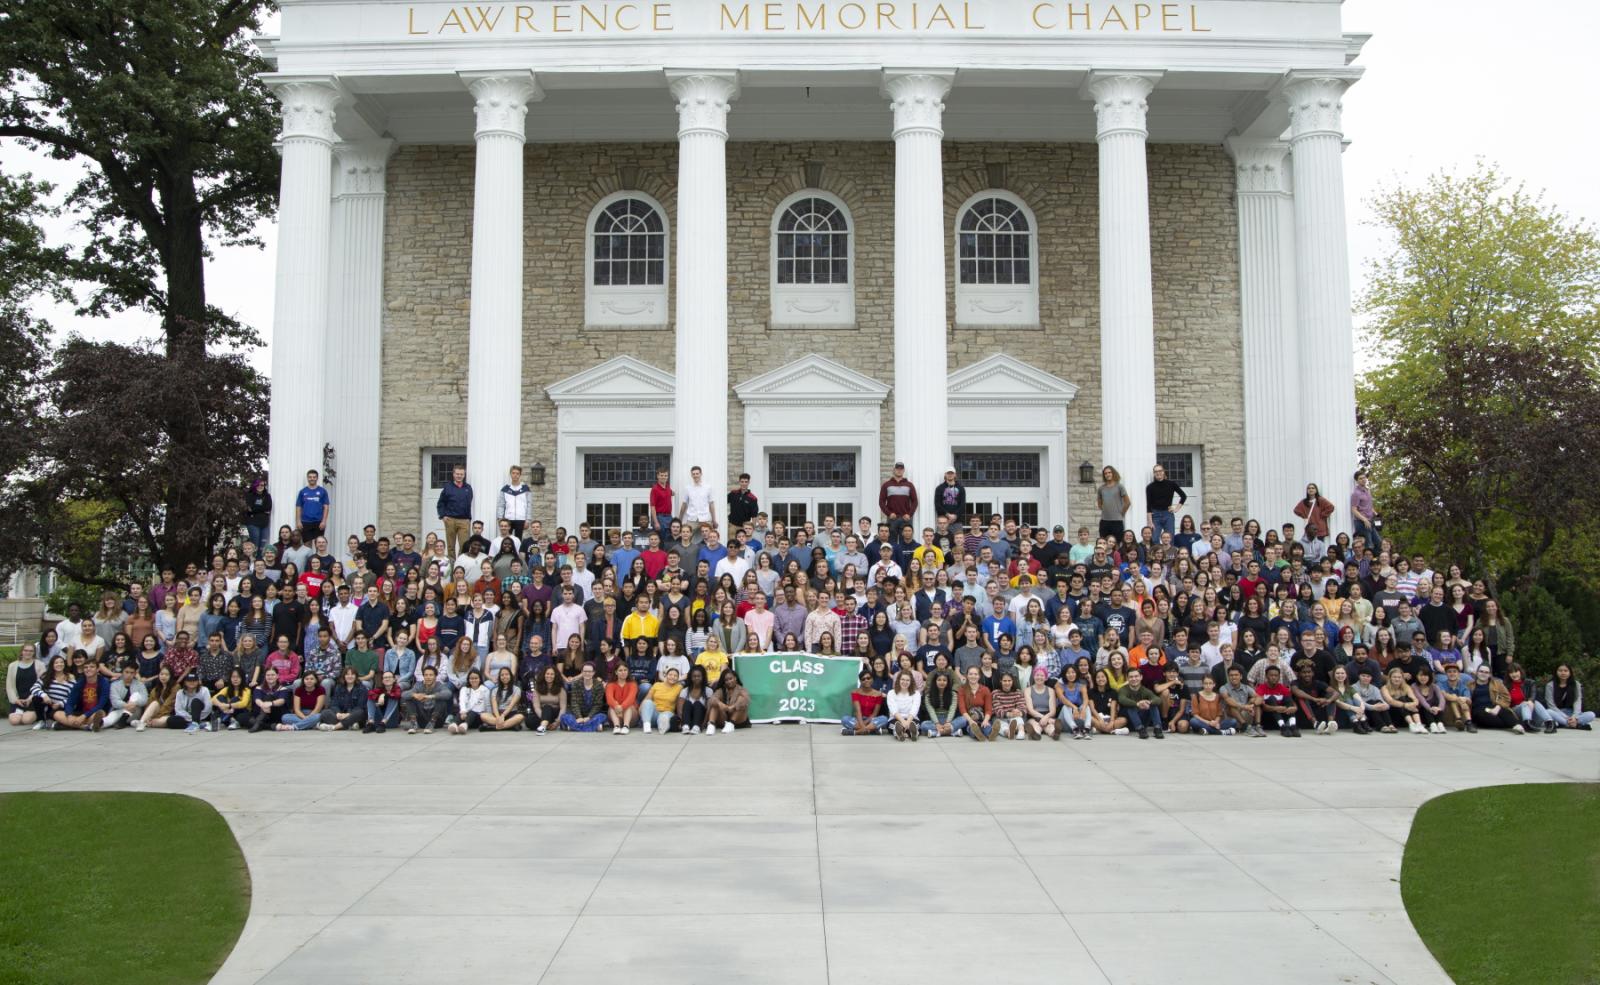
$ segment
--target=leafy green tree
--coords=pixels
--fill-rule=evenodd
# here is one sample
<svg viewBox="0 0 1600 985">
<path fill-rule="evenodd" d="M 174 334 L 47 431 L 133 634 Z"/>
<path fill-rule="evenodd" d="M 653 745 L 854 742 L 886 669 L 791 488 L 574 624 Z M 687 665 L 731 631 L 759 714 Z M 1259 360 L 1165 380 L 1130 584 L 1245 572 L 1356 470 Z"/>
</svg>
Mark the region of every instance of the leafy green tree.
<svg viewBox="0 0 1600 985">
<path fill-rule="evenodd" d="M 99 316 L 136 307 L 160 317 L 160 339 L 122 347 L 78 339 L 55 353 L 44 352 L 44 326 L 22 319 L 32 333 L 10 350 L 0 346 L 0 381 L 26 375 L 35 413 L 21 455 L 12 447 L 0 500 L 0 564 L 65 564 L 62 504 L 78 500 L 114 503 L 122 517 L 138 528 L 157 564 L 203 561 L 221 528 L 238 520 L 240 479 L 258 465 L 265 432 L 264 383 L 239 357 L 238 350 L 258 343 L 254 334 L 207 298 L 204 263 L 213 244 L 258 244 L 254 230 L 273 213 L 278 176 L 273 105 L 256 74 L 268 68 L 250 42 L 272 0 L 0 0 L 0 135 L 80 169 L 83 176 L 54 206 L 79 222 L 83 242 L 71 248 L 51 247 L 37 229 L 49 191 L 21 176 L 0 179 L 0 214 L 7 223 L 5 260 L 49 277 L 20 277 L 12 295 L 21 301 L 41 293 L 74 298 L 80 315 Z M 113 455 L 107 445 L 120 436 L 127 451 Z"/>
<path fill-rule="evenodd" d="M 1438 175 L 1419 188 L 1392 189 L 1375 202 L 1376 221 L 1391 234 L 1393 247 L 1372 266 L 1369 288 L 1360 302 L 1385 362 L 1358 385 L 1364 456 L 1372 465 L 1380 512 L 1398 539 L 1440 555 L 1455 554 L 1492 580 L 1513 573 L 1537 583 L 1549 558 L 1593 556 L 1600 547 L 1593 510 L 1592 464 L 1600 447 L 1600 245 L 1594 232 L 1502 178 L 1492 167 L 1482 165 L 1465 175 Z"/>
</svg>

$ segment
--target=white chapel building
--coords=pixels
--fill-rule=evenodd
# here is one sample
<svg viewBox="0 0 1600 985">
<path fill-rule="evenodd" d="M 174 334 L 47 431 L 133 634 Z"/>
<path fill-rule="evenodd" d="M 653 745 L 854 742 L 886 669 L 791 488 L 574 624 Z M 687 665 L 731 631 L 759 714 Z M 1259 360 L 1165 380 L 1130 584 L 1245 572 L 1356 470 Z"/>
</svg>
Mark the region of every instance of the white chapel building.
<svg viewBox="0 0 1600 985">
<path fill-rule="evenodd" d="M 1135 499 L 1130 525 L 1143 522 L 1143 487 L 1157 461 L 1190 492 L 1189 512 L 1282 522 L 1310 480 L 1344 510 L 1357 459 L 1340 104 L 1366 36 L 1344 31 L 1339 0 L 725 2 L 441 3 L 400 0 L 282 0 L 281 37 L 261 40 L 281 112 L 282 185 L 272 353 L 270 476 L 279 522 L 287 522 L 307 468 L 334 465 L 332 534 L 439 530 L 433 503 L 452 466 L 464 462 L 484 520 L 511 463 L 534 475 L 534 516 L 566 526 L 640 526 L 648 487 L 663 462 L 681 491 L 694 464 L 720 489 L 746 470 L 765 509 L 784 520 L 877 516 L 877 486 L 899 460 L 926 495 L 955 466 L 976 506 L 1027 522 L 1096 527 L 1094 489 L 1080 474 L 1116 465 Z"/>
</svg>

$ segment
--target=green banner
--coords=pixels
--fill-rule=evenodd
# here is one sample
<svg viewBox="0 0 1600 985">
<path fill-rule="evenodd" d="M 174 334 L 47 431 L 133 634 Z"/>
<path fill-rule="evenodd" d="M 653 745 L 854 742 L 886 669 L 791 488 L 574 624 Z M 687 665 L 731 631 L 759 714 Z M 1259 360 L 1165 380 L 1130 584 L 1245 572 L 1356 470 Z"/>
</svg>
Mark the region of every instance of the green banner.
<svg viewBox="0 0 1600 985">
<path fill-rule="evenodd" d="M 805 653 L 769 653 L 756 655 L 739 653 L 734 656 L 734 667 L 751 698 L 749 714 L 751 722 L 764 723 L 784 721 L 836 722 L 851 711 L 850 693 L 855 687 L 863 663 L 857 657 L 828 657 Z"/>
</svg>

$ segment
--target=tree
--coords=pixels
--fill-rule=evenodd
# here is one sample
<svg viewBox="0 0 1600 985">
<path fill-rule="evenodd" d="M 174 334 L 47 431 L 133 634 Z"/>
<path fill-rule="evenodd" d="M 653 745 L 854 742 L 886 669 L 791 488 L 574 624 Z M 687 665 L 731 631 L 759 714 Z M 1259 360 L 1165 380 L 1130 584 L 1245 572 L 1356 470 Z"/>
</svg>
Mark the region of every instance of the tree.
<svg viewBox="0 0 1600 985">
<path fill-rule="evenodd" d="M 1419 189 L 1391 189 L 1376 202 L 1376 219 L 1393 235 L 1393 249 L 1374 263 L 1363 306 L 1386 363 L 1363 379 L 1358 389 L 1364 456 L 1371 462 L 1381 511 L 1402 539 L 1426 549 L 1459 552 L 1491 580 L 1516 572 L 1537 583 L 1551 554 L 1593 554 L 1600 545 L 1600 527 L 1588 505 L 1593 500 L 1591 463 L 1600 446 L 1600 238 L 1502 178 L 1492 167 L 1482 165 L 1465 176 L 1437 175 Z"/>
<path fill-rule="evenodd" d="M 48 525 L 65 521 L 58 508 L 75 499 L 107 499 L 135 526 L 157 564 L 203 561 L 223 524 L 238 519 L 238 481 L 260 462 L 263 384 L 236 352 L 257 343 L 254 333 L 207 300 L 204 265 L 211 243 L 259 245 L 253 230 L 273 213 L 278 175 L 273 109 L 257 73 L 268 68 L 249 41 L 272 0 L 75 0 L 71 3 L 3 2 L 0 36 L 0 135 L 82 169 L 83 175 L 58 206 L 79 221 L 86 242 L 71 249 L 48 246 L 37 230 L 44 188 L 23 178 L 0 178 L 0 192 L 29 206 L 13 218 L 28 232 L 10 251 L 31 270 L 49 270 L 51 280 L 23 282 L 18 293 L 54 292 L 75 297 L 82 315 L 98 316 L 136 307 L 159 315 L 162 336 L 148 344 L 121 346 L 73 340 L 51 359 L 39 351 L 43 327 L 32 322 L 31 360 L 0 350 L 0 374 L 27 363 L 35 377 L 50 364 L 40 396 L 53 403 L 39 408 L 21 468 L 10 461 L 0 506 L 10 515 L 23 505 L 35 507 L 37 522 L 22 530 L 15 515 L 4 520 L 17 542 L 0 541 L 0 563 L 62 563 L 51 551 L 67 534 Z M 126 447 L 109 448 L 120 435 Z"/>
</svg>

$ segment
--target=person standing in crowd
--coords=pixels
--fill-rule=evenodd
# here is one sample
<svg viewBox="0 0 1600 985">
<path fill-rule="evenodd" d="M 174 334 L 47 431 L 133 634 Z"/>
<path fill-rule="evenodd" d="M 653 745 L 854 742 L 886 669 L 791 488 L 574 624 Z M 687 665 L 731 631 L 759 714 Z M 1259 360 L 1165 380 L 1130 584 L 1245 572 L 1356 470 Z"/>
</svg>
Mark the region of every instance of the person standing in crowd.
<svg viewBox="0 0 1600 985">
<path fill-rule="evenodd" d="M 306 485 L 297 493 L 295 503 L 295 526 L 298 530 L 302 544 L 309 545 L 322 535 L 330 522 L 331 512 L 331 500 L 326 488 L 320 484 L 320 473 L 313 468 L 306 473 Z"/>
<path fill-rule="evenodd" d="M 267 532 L 271 524 L 273 501 L 267 486 L 267 477 L 259 474 L 250 484 L 245 493 L 244 517 L 248 538 L 258 552 L 265 548 Z"/>
<path fill-rule="evenodd" d="M 1317 483 L 1309 483 L 1306 488 L 1305 496 L 1294 507 L 1293 514 L 1305 521 L 1305 535 L 1308 540 L 1326 541 L 1329 537 L 1329 522 L 1336 509 L 1333 503 L 1321 496 Z"/>
<path fill-rule="evenodd" d="M 957 472 L 954 468 L 946 470 L 943 483 L 935 488 L 933 500 L 936 516 L 948 519 L 953 529 L 961 518 L 967 516 L 967 490 L 959 481 Z"/>
<path fill-rule="evenodd" d="M 443 524 L 445 532 L 446 555 L 453 563 L 471 535 L 473 500 L 473 489 L 466 481 L 466 471 L 463 465 L 455 465 L 452 470 L 451 478 L 441 489 L 436 505 L 436 514 Z M 468 573 L 475 577 L 477 572 L 473 571 Z"/>
<path fill-rule="evenodd" d="M 684 492 L 680 509 L 680 520 L 684 526 L 698 532 L 700 525 L 704 524 L 713 529 L 717 527 L 714 493 L 709 484 L 703 482 L 703 470 L 698 464 L 690 469 L 691 482 Z"/>
<path fill-rule="evenodd" d="M 509 468 L 509 480 L 498 492 L 495 517 L 497 521 L 504 520 L 508 525 L 510 533 L 520 542 L 531 514 L 531 489 L 522 479 L 522 470 L 520 466 L 514 465 Z"/>
<path fill-rule="evenodd" d="M 737 487 L 727 494 L 728 539 L 731 545 L 736 535 L 745 524 L 754 522 L 759 512 L 759 504 L 756 496 L 750 489 L 750 475 L 746 472 L 739 475 Z"/>
<path fill-rule="evenodd" d="M 1132 505 L 1131 498 L 1121 480 L 1118 470 L 1107 464 L 1102 470 L 1102 483 L 1097 489 L 1097 498 L 1100 512 L 1099 533 L 1102 538 L 1109 537 L 1120 543 L 1125 527 L 1125 518 Z"/>
<path fill-rule="evenodd" d="M 658 536 L 660 542 L 652 545 L 652 549 L 659 550 L 671 542 L 671 523 L 675 515 L 674 504 L 675 495 L 670 485 L 668 469 L 663 468 L 657 470 L 655 483 L 650 488 L 647 507 L 648 521 L 651 528 Z"/>
<path fill-rule="evenodd" d="M 1353 477 L 1354 485 L 1350 499 L 1350 506 L 1354 537 L 1363 538 L 1368 546 L 1378 546 L 1378 542 L 1374 499 L 1368 487 L 1368 473 L 1362 469 L 1356 471 Z"/>
<path fill-rule="evenodd" d="M 906 475 L 906 468 L 904 462 L 895 462 L 891 476 L 881 484 L 878 496 L 878 507 L 889 526 L 892 541 L 897 542 L 902 538 L 902 528 L 913 525 L 919 504 L 918 493 L 914 484 Z"/>
<path fill-rule="evenodd" d="M 1177 483 L 1167 478 L 1165 468 L 1158 463 L 1152 470 L 1152 481 L 1146 485 L 1146 505 L 1147 513 L 1146 524 L 1152 528 L 1155 539 L 1159 544 L 1162 533 L 1175 536 L 1176 532 L 1173 504 L 1174 497 L 1180 506 L 1188 504 L 1187 494 Z"/>
</svg>

